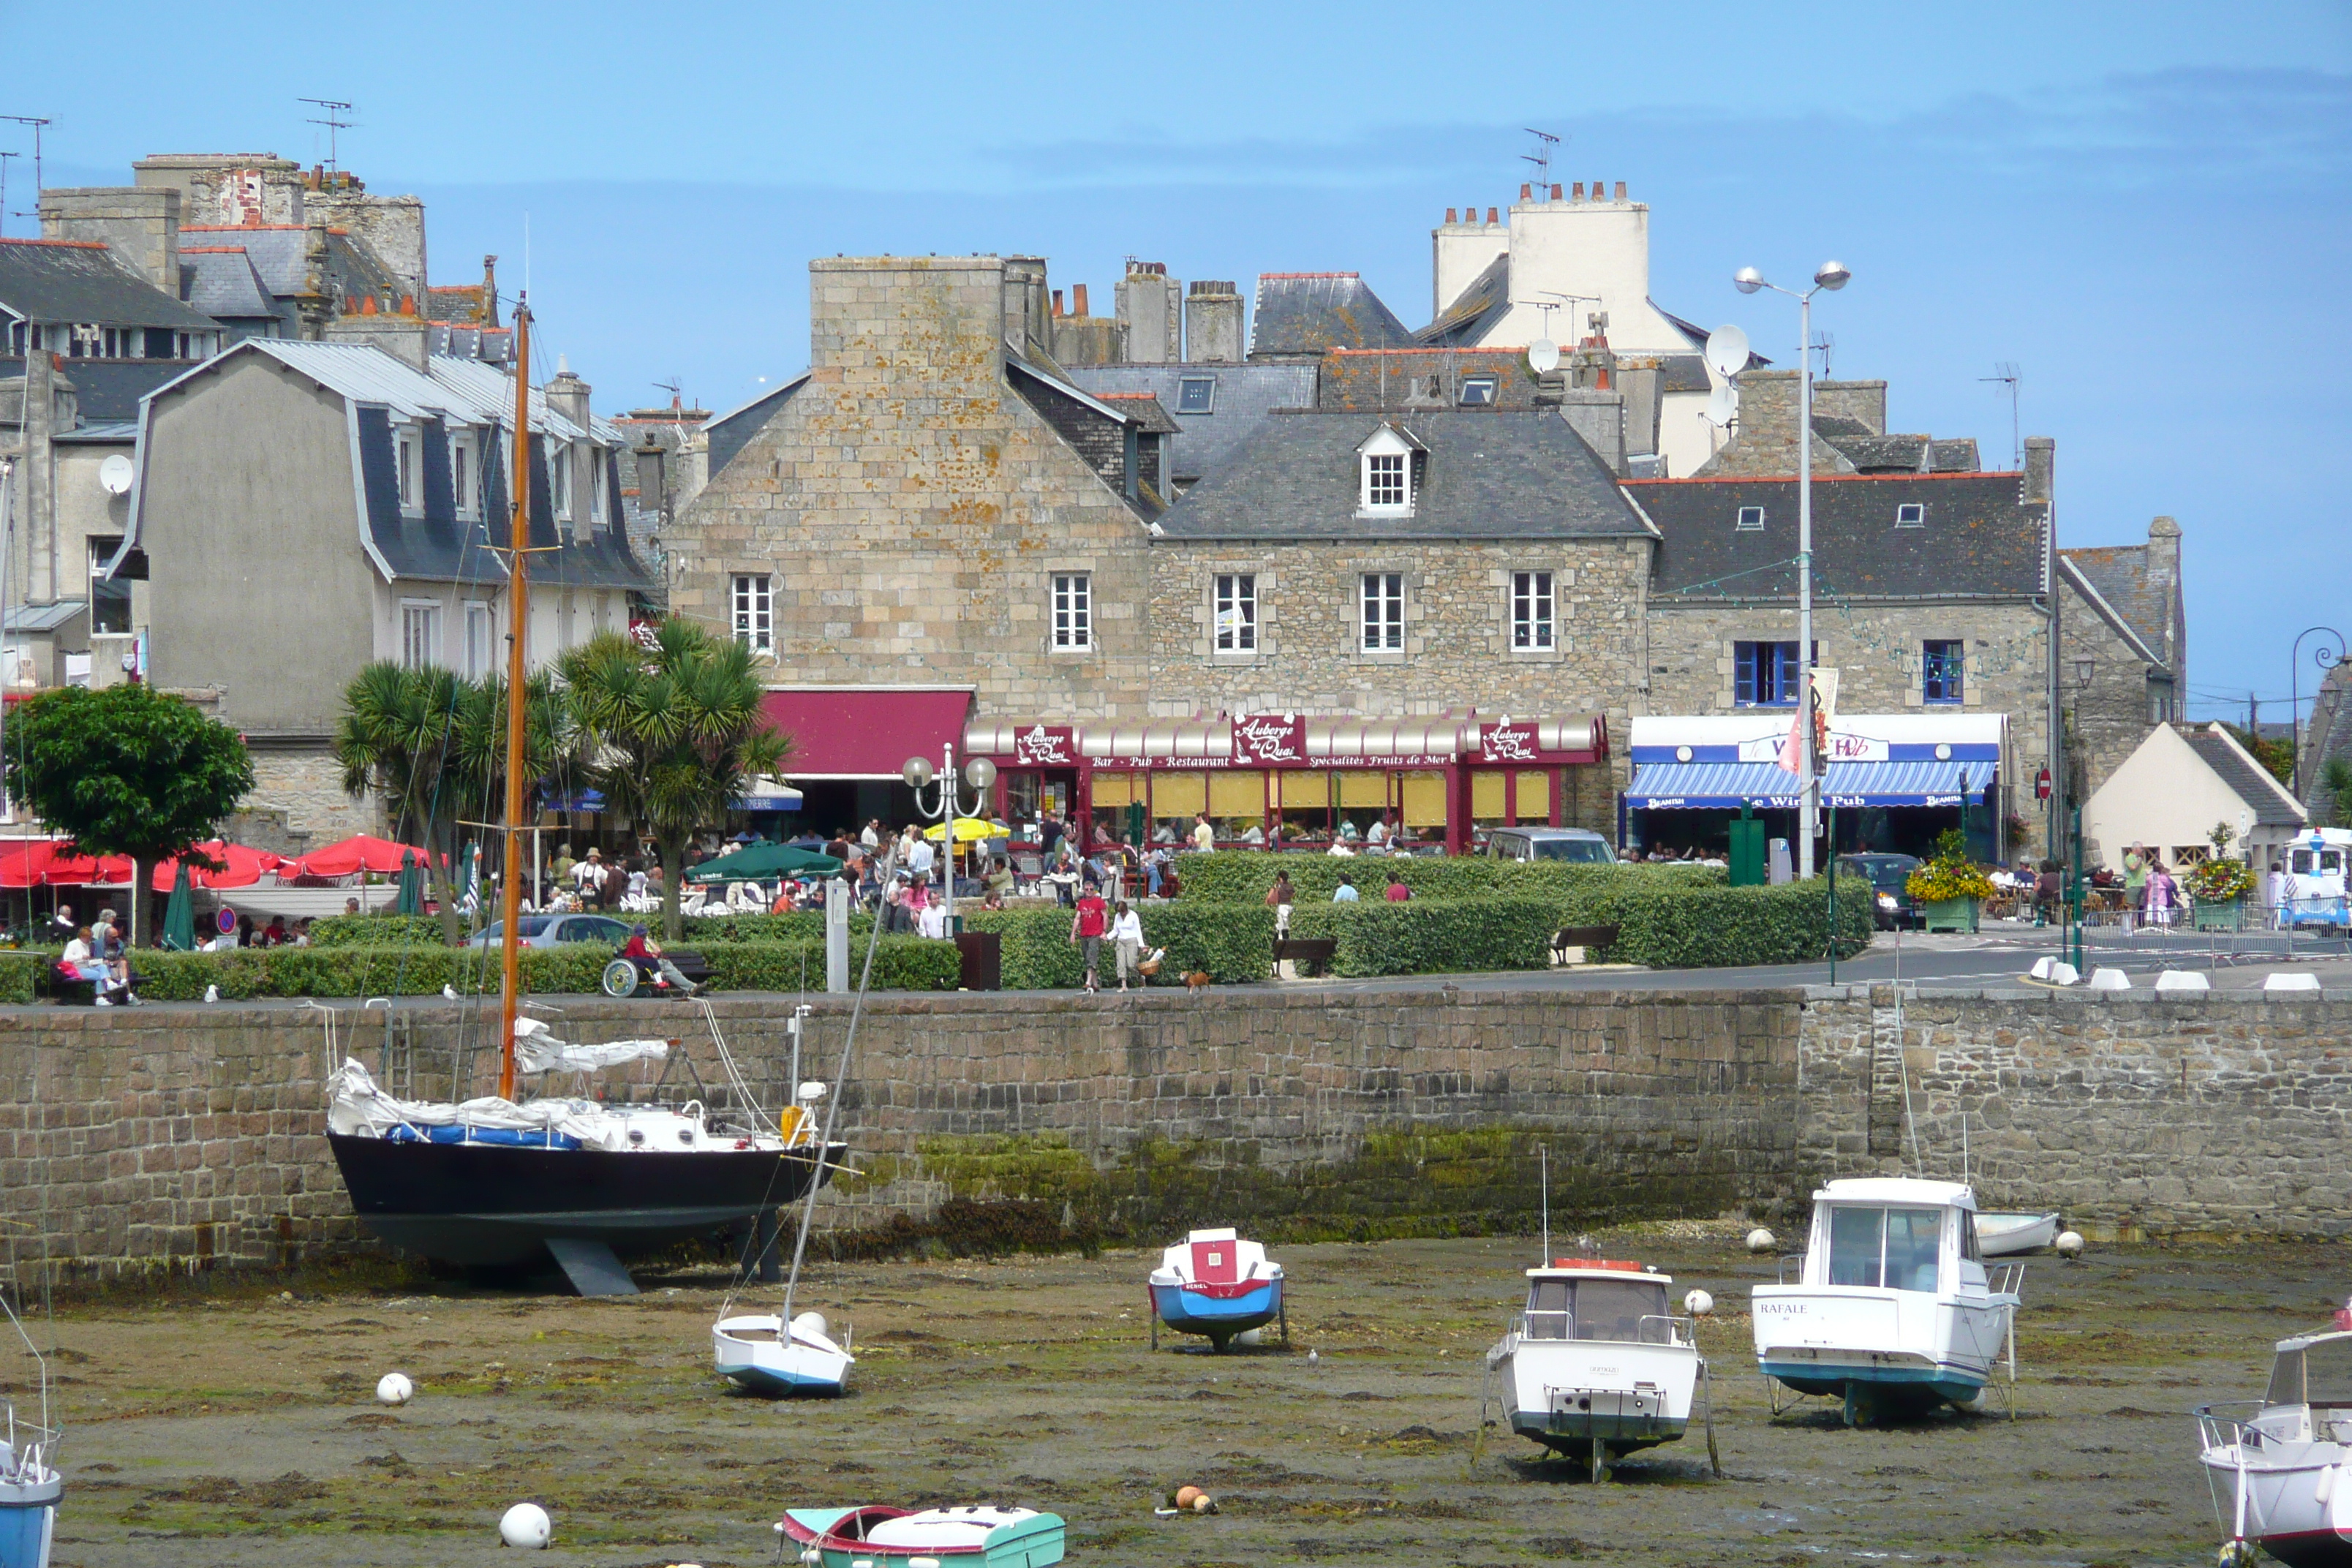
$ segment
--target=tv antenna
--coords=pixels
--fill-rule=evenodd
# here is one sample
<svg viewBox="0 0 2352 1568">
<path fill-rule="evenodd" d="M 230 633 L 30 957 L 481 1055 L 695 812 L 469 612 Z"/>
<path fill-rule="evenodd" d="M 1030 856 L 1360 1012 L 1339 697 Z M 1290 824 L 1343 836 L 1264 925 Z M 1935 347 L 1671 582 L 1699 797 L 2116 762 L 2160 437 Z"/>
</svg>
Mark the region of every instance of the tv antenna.
<svg viewBox="0 0 2352 1568">
<path fill-rule="evenodd" d="M 5 235 L 6 176 L 7 169 L 6 160 L 22 155 L 15 152 L 0 150 L 0 235 Z"/>
<path fill-rule="evenodd" d="M 657 389 L 671 392 L 674 406 L 679 405 L 682 385 L 682 379 L 674 376 L 670 381 L 657 381 L 654 383 Z"/>
<path fill-rule="evenodd" d="M 1820 381 L 1832 380 L 1832 362 L 1834 347 L 1834 334 L 1825 330 L 1817 333 L 1812 345 L 1821 357 Z"/>
<path fill-rule="evenodd" d="M 38 196 L 44 178 L 42 163 L 43 128 L 54 122 L 50 118 L 13 115 L 0 115 L 0 122 L 8 122 L 31 127 L 33 132 L 36 177 L 36 209 L 38 205 Z"/>
<path fill-rule="evenodd" d="M 1559 136 L 1531 128 L 1525 128 L 1528 134 L 1536 138 L 1535 151 L 1529 153 L 1521 154 L 1522 161 L 1529 163 L 1535 166 L 1539 189 L 1549 188 L 1549 171 L 1552 149 L 1561 142 Z"/>
<path fill-rule="evenodd" d="M 2021 377 L 2017 363 L 2013 362 L 2000 362 L 1996 364 L 1994 375 L 1979 378 L 1979 382 L 2003 384 L 2011 404 L 2012 426 L 2012 468 L 2021 469 L 2021 441 L 2020 436 L 2019 398 Z"/>
<path fill-rule="evenodd" d="M 344 118 L 355 106 L 347 101 L 301 98 L 297 101 L 320 108 L 323 112 L 321 117 L 309 118 L 306 122 L 327 127 L 330 133 L 330 151 L 326 164 L 329 170 L 339 170 L 339 133 L 341 130 L 353 128 L 355 122 Z"/>
</svg>

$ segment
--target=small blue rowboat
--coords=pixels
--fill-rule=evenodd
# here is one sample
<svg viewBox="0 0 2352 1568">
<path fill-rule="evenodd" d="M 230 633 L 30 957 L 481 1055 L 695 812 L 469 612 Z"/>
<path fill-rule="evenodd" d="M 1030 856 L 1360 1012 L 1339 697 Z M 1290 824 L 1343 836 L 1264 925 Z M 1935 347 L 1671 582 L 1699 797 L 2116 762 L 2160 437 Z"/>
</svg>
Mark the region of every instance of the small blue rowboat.
<svg viewBox="0 0 2352 1568">
<path fill-rule="evenodd" d="M 1232 1227 L 1191 1231 L 1185 1242 L 1165 1248 L 1161 1266 L 1150 1275 L 1149 1287 L 1153 1310 L 1151 1348 L 1157 1350 L 1159 1327 L 1208 1337 L 1219 1352 L 1235 1337 L 1280 1320 L 1285 1344 L 1288 1343 L 1282 1265 L 1268 1260 L 1261 1243 L 1241 1239 Z"/>
</svg>

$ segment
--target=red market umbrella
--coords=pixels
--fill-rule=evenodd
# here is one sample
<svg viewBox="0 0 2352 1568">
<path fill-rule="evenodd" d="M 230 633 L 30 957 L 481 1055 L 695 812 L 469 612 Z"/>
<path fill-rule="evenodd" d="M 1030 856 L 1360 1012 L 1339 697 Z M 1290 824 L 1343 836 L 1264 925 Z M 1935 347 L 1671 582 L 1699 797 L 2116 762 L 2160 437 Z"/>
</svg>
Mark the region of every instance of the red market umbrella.
<svg viewBox="0 0 2352 1568">
<path fill-rule="evenodd" d="M 226 866 L 224 871 L 208 871 L 191 858 L 189 868 L 192 889 L 233 889 L 256 885 L 266 872 L 274 871 L 283 863 L 278 856 L 215 839 L 194 847 L 197 854 Z M 151 889 L 159 894 L 171 892 L 179 863 L 176 858 L 157 862 L 151 879 Z"/>
<path fill-rule="evenodd" d="M 425 864 L 427 857 L 423 849 L 362 834 L 303 856 L 294 868 L 298 874 L 329 877 L 347 876 L 362 870 L 383 875 L 400 872 L 404 855 L 415 856 L 416 864 Z"/>
<path fill-rule="evenodd" d="M 42 876 L 43 884 L 50 886 L 129 886 L 133 876 L 133 862 L 130 856 L 92 857 L 66 854 L 60 851 L 54 854 Z"/>
<path fill-rule="evenodd" d="M 26 889 L 43 884 L 45 875 L 56 858 L 59 841 L 48 839 L 19 839 L 0 843 L 0 889 Z"/>
</svg>

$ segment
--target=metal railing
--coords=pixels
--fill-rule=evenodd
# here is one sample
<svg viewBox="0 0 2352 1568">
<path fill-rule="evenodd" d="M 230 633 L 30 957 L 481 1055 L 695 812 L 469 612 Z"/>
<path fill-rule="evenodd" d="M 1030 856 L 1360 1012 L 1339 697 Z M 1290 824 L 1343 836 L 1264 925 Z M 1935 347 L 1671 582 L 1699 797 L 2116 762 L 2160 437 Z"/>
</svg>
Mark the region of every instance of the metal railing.
<svg viewBox="0 0 2352 1568">
<path fill-rule="evenodd" d="M 2017 1262 L 1987 1266 L 1987 1289 L 1990 1295 L 2021 1296 L 2021 1282 L 2026 1270 L 2026 1263 Z"/>
<path fill-rule="evenodd" d="M 1777 1284 L 1802 1283 L 1808 1253 L 1783 1255 L 1778 1260 Z"/>
<path fill-rule="evenodd" d="M 2221 1401 L 2196 1408 L 2194 1414 L 2199 1425 L 2200 1454 L 2234 1447 L 2238 1455 L 2230 1500 L 2224 1504 L 2216 1466 L 2202 1464 L 2217 1523 L 2228 1535 L 2232 1545 L 2245 1542 L 2249 1501 L 2244 1457 L 2249 1447 L 2260 1447 L 2260 1435 L 2249 1419 L 2221 1414 L 2229 1409 L 2242 1409 L 2257 1415 L 2263 1406 L 2262 1400 Z"/>
<path fill-rule="evenodd" d="M 1634 1339 L 1627 1340 L 1612 1335 L 1576 1335 L 1573 1314 L 1568 1310 L 1538 1310 L 1515 1314 L 1510 1322 L 1509 1333 L 1522 1341 L 1538 1343 L 1643 1343 L 1688 1347 L 1696 1344 L 1694 1325 L 1688 1317 L 1670 1314 L 1645 1315 L 1637 1320 Z M 1656 1332 L 1652 1330 L 1653 1323 L 1664 1326 Z"/>
</svg>

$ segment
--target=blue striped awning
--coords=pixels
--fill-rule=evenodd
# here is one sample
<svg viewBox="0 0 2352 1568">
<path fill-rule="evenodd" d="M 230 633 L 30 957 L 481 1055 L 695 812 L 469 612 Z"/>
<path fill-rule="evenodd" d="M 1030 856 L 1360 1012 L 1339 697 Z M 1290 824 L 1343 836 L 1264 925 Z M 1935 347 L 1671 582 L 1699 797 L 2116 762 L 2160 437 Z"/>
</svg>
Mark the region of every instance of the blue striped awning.
<svg viewBox="0 0 2352 1568">
<path fill-rule="evenodd" d="M 1643 763 L 1638 768 L 1625 803 L 1632 809 L 1737 809 L 1744 804 L 1762 807 L 1795 807 L 1802 803 L 1797 777 L 1770 763 Z M 1995 769 L 1990 761 L 1832 762 L 1823 782 L 1823 805 L 1841 806 L 1954 806 L 1962 804 L 1963 789 L 1969 804 L 1979 804 Z"/>
</svg>

